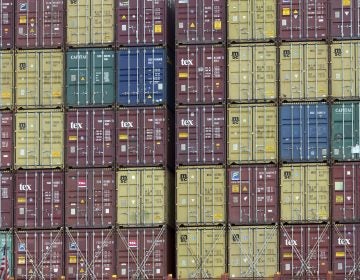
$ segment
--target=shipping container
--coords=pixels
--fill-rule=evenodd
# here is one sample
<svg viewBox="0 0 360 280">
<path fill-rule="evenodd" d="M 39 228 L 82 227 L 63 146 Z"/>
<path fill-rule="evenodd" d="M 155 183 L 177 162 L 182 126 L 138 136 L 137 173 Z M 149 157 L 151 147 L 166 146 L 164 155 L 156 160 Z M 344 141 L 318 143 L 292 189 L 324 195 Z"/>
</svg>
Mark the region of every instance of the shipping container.
<svg viewBox="0 0 360 280">
<path fill-rule="evenodd" d="M 225 164 L 225 147 L 226 143 L 225 126 L 225 108 L 222 106 L 198 106 L 179 107 L 176 111 L 176 165 L 198 165 L 221 164 Z"/>
<path fill-rule="evenodd" d="M 224 42 L 226 39 L 226 1 L 220 0 L 175 0 L 175 39 L 177 44 L 193 44 L 212 43 L 212 44 Z"/>
<path fill-rule="evenodd" d="M 15 140 L 15 168 L 17 169 L 21 168 L 25 169 L 30 168 L 58 168 L 63 166 L 64 130 L 64 114 L 59 110 L 34 110 L 30 111 L 24 111 L 15 113 L 15 126 L 14 130 Z"/>
<path fill-rule="evenodd" d="M 295 225 L 281 226 L 280 237 L 280 270 L 285 279 L 319 279 L 323 280 L 327 279 L 326 274 L 331 270 L 330 231 L 330 224 L 324 225 Z"/>
<path fill-rule="evenodd" d="M 120 228 L 117 229 L 117 279 L 166 279 L 169 274 L 174 275 L 174 242 L 173 233 L 169 227 L 164 226 L 160 228 L 134 228 L 130 229 Z"/>
<path fill-rule="evenodd" d="M 297 165 L 283 165 L 280 169 L 280 181 L 280 193 L 281 221 L 296 222 L 319 222 L 329 220 L 330 216 L 330 205 L 329 182 L 329 167 L 325 165 L 313 164 L 299 164 Z"/>
<path fill-rule="evenodd" d="M 0 4 L 1 7 L 0 12 L 0 49 L 8 49 L 13 48 L 14 44 L 13 39 L 14 41 L 14 24 L 15 26 L 14 19 L 14 0 L 2 0 Z"/>
<path fill-rule="evenodd" d="M 254 226 L 252 227 L 230 227 L 228 234 L 228 246 L 227 244 L 229 258 L 228 261 L 228 270 L 230 279 L 248 279 L 265 278 L 272 279 L 278 270 L 278 262 L 279 258 L 278 251 L 278 226 Z"/>
<path fill-rule="evenodd" d="M 115 253 L 116 250 L 113 230 L 98 230 L 94 229 L 88 230 L 77 230 L 75 231 L 67 229 L 65 239 L 65 271 L 66 279 L 72 280 L 83 279 L 111 279 L 112 275 L 115 275 L 115 262 L 116 264 Z"/>
<path fill-rule="evenodd" d="M 277 94 L 277 61 L 276 46 L 271 44 L 255 44 L 251 45 L 233 45 L 228 48 L 228 102 L 241 102 L 250 103 L 256 101 L 272 101 L 276 100 Z"/>
<path fill-rule="evenodd" d="M 64 71 L 63 64 L 63 53 L 59 50 L 43 50 L 39 51 L 19 51 L 15 54 L 16 72 L 15 70 L 16 85 L 15 104 L 17 108 L 27 109 L 31 108 L 54 107 L 60 107 L 63 103 L 63 75 Z"/>
<path fill-rule="evenodd" d="M 14 270 L 13 253 L 13 232 L 11 231 L 0 231 L 0 246 L 1 254 L 0 252 L 2 263 L 5 264 L 8 279 L 12 279 Z M 2 271 L 4 271 L 4 267 L 3 266 Z M 3 278 L 4 280 L 7 278 Z"/>
<path fill-rule="evenodd" d="M 278 0 L 278 8 L 279 12 L 278 23 L 278 36 L 280 40 L 285 41 L 316 40 L 325 40 L 328 36 L 328 3 L 332 1 L 324 0 Z"/>
<path fill-rule="evenodd" d="M 327 103 L 295 103 L 293 104 L 286 104 L 279 107 L 280 120 L 279 125 L 280 151 L 280 160 L 283 162 L 314 162 L 327 161 L 329 154 L 329 118 L 330 120 Z"/>
<path fill-rule="evenodd" d="M 104 0 L 100 1 L 96 0 L 68 0 L 67 3 L 67 45 L 72 46 L 99 45 L 108 46 L 113 44 L 114 40 L 115 20 L 114 22 L 115 9 L 113 0 Z"/>
<path fill-rule="evenodd" d="M 270 105 L 258 104 L 256 105 L 248 104 L 246 105 L 229 105 L 228 110 L 227 138 L 228 144 L 228 151 L 227 160 L 228 164 L 252 163 L 277 162 L 277 133 L 278 129 L 277 122 L 277 107 Z"/>
<path fill-rule="evenodd" d="M 0 168 L 3 169 L 9 169 L 12 167 L 13 161 L 13 152 L 14 148 L 13 143 L 13 115 L 11 112 L 7 111 L 6 112 L 2 111 L 0 113 L 0 121 L 1 119 L 0 126 L 1 143 L 0 150 Z"/>
<path fill-rule="evenodd" d="M 293 43 L 283 44 L 280 48 L 280 99 L 287 101 L 297 101 L 301 100 L 306 101 L 317 100 L 326 100 L 329 94 L 328 87 L 328 46 L 324 43 L 317 43 L 310 42 L 306 43 Z"/>
<path fill-rule="evenodd" d="M 62 230 L 54 231 L 49 231 L 38 230 L 34 231 L 16 231 L 14 237 L 15 249 L 14 247 L 15 279 L 61 279 L 61 276 L 64 275 L 63 270 L 64 263 L 63 232 Z"/>
<path fill-rule="evenodd" d="M 123 0 L 116 0 L 116 39 L 117 46 L 165 45 L 174 46 L 174 32 L 173 28 L 174 20 L 174 1 L 162 0 L 133 1 Z"/>
<path fill-rule="evenodd" d="M 65 212 L 65 225 L 72 228 L 109 227 L 115 225 L 115 173 L 110 169 L 72 169 L 65 172 L 65 203 L 66 207 Z"/>
<path fill-rule="evenodd" d="M 173 219 L 174 211 L 173 212 L 174 201 L 173 197 L 174 191 L 174 175 L 168 170 L 164 168 L 124 168 L 118 170 L 116 174 L 117 178 L 116 188 L 117 190 L 117 223 L 121 226 L 155 226 L 163 224 L 171 224 Z"/>
<path fill-rule="evenodd" d="M 32 0 L 16 0 L 15 21 L 15 44 L 18 49 L 39 48 L 54 48 L 63 46 L 64 40 L 64 0 L 44 0 L 40 1 Z"/>
<path fill-rule="evenodd" d="M 202 166 L 200 167 L 192 166 L 179 167 L 176 172 L 176 223 L 182 225 L 214 225 L 221 224 L 226 222 L 226 179 L 225 168 L 216 166 Z"/>
<path fill-rule="evenodd" d="M 343 39 L 352 39 L 360 37 L 360 28 L 359 30 L 360 22 L 360 12 L 359 14 L 360 5 L 359 1 L 353 0 L 333 0 L 329 1 L 331 6 L 330 13 L 331 13 L 330 17 L 331 27 L 331 34 L 330 34 L 332 38 Z"/>
<path fill-rule="evenodd" d="M 176 239 L 177 269 L 177 274 L 176 272 L 177 279 L 219 279 L 226 269 L 226 250 L 225 227 L 197 227 L 193 228 L 178 228 Z"/>
<path fill-rule="evenodd" d="M 67 128 L 65 161 L 67 167 L 107 167 L 112 166 L 115 162 L 115 112 L 111 109 L 74 109 L 68 111 L 66 114 L 66 122 Z"/>
<path fill-rule="evenodd" d="M 66 52 L 66 103 L 69 107 L 82 106 L 108 106 L 113 104 L 115 100 L 115 56 L 114 51 L 107 49 L 73 49 Z"/>
<path fill-rule="evenodd" d="M 13 227 L 13 212 L 15 208 L 14 209 L 13 202 L 13 174 L 7 171 L 0 171 L 0 228 L 3 229 L 9 229 Z M 1 232 L 0 234 L 0 241 L 1 239 Z M 0 246 L 0 252 L 1 250 L 2 246 L 1 248 Z"/>
<path fill-rule="evenodd" d="M 224 78 L 226 74 L 226 58 L 225 49 L 223 46 L 215 45 L 192 45 L 188 46 L 179 46 L 176 50 L 176 104 L 206 104 L 223 103 L 226 97 L 226 84 Z"/>
<path fill-rule="evenodd" d="M 232 166 L 227 169 L 228 203 L 228 222 L 233 225 L 256 224 L 270 224 L 277 223 L 279 218 L 278 211 L 278 171 L 276 165 L 242 165 L 240 166 Z"/>
<path fill-rule="evenodd" d="M 121 106 L 137 106 L 167 104 L 172 105 L 174 98 L 173 86 L 174 81 L 173 64 L 173 53 L 168 49 L 161 47 L 136 47 L 134 48 L 121 48 L 117 53 L 117 103 Z"/>
<path fill-rule="evenodd" d="M 255 0 L 251 1 L 245 0 L 229 0 L 227 5 L 228 11 L 228 16 L 227 20 L 228 24 L 228 41 L 232 43 L 237 42 L 246 42 L 250 41 L 254 42 L 259 41 L 273 41 L 276 37 L 276 16 L 277 12 L 276 7 L 276 0 Z"/>
<path fill-rule="evenodd" d="M 117 127 L 116 132 L 117 138 L 116 145 L 117 166 L 124 166 L 172 166 L 174 157 L 172 146 L 173 142 L 173 113 L 165 107 L 139 107 L 135 108 L 121 108 L 117 111 L 116 120 Z"/>
<path fill-rule="evenodd" d="M 15 174 L 14 199 L 14 209 L 15 219 L 14 223 L 15 227 L 24 229 L 43 228 L 57 228 L 63 225 L 64 190 L 64 173 L 59 171 L 41 170 L 43 171 L 27 170 L 29 171 L 17 171 Z"/>
<path fill-rule="evenodd" d="M 6 108 L 11 109 L 13 106 L 14 84 L 14 65 L 13 52 L 9 51 L 1 51 L 0 54 L 0 109 Z"/>
</svg>

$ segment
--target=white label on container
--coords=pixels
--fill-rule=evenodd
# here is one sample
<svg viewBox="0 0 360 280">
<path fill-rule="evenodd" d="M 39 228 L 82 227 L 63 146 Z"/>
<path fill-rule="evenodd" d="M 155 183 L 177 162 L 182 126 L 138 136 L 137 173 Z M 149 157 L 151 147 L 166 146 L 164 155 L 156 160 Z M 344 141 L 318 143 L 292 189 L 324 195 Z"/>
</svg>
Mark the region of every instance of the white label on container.
<svg viewBox="0 0 360 280">
<path fill-rule="evenodd" d="M 336 73 L 335 76 L 336 80 L 340 80 L 341 78 L 341 74 L 340 73 Z"/>
<path fill-rule="evenodd" d="M 186 91 L 186 85 L 181 85 L 181 91 L 184 92 Z"/>
<path fill-rule="evenodd" d="M 21 89 L 20 93 L 21 95 L 25 95 L 26 93 L 25 89 Z"/>
<path fill-rule="evenodd" d="M 164 84 L 160 83 L 158 85 L 158 90 L 163 90 L 163 85 Z"/>
<path fill-rule="evenodd" d="M 351 171 L 347 171 L 346 175 L 351 175 Z"/>
<path fill-rule="evenodd" d="M 343 182 L 335 182 L 335 191 L 342 191 L 343 189 Z"/>
<path fill-rule="evenodd" d="M 179 0 L 179 4 L 188 4 L 188 0 Z"/>
<path fill-rule="evenodd" d="M 360 153 L 360 147 L 357 143 L 357 145 L 351 148 L 351 153 L 356 154 Z"/>
<path fill-rule="evenodd" d="M 325 155 L 326 157 L 327 153 L 327 149 L 322 149 L 322 155 Z"/>
<path fill-rule="evenodd" d="M 339 149 L 334 149 L 334 155 L 339 155 Z"/>
<path fill-rule="evenodd" d="M 343 268 L 343 267 L 342 263 L 338 263 L 338 270 L 342 270 Z"/>
<path fill-rule="evenodd" d="M 109 209 L 105 209 L 105 213 L 108 214 L 109 214 Z"/>
<path fill-rule="evenodd" d="M 289 271 L 291 268 L 290 264 L 285 264 L 285 270 Z"/>
<path fill-rule="evenodd" d="M 71 208 L 71 215 L 75 215 L 76 213 L 76 209 L 75 208 Z"/>
<path fill-rule="evenodd" d="M 108 271 L 111 269 L 109 267 L 105 267 L 105 270 Z"/>
<path fill-rule="evenodd" d="M 336 11 L 335 14 L 335 18 L 340 18 L 340 11 Z"/>
<path fill-rule="evenodd" d="M 233 150 L 236 150 L 234 151 L 238 150 L 238 144 L 233 144 Z"/>
<path fill-rule="evenodd" d="M 321 18 L 317 21 L 322 22 L 324 21 L 323 18 Z"/>
<path fill-rule="evenodd" d="M 19 213 L 20 215 L 24 215 L 25 211 L 24 208 L 19 208 Z"/>
<path fill-rule="evenodd" d="M 20 152 L 19 152 L 21 156 L 24 156 L 25 154 L 25 150 L 24 149 L 20 149 Z"/>
<path fill-rule="evenodd" d="M 183 23 L 181 22 L 179 22 L 179 28 L 182 29 L 183 29 Z"/>
<path fill-rule="evenodd" d="M 75 153 L 76 151 L 76 147 L 75 146 L 71 146 L 70 149 L 70 153 Z"/>
<path fill-rule="evenodd" d="M 122 25 L 122 31 L 126 31 L 127 30 L 127 26 L 126 25 Z"/>
<path fill-rule="evenodd" d="M 121 152 L 126 152 L 127 148 L 126 149 L 126 145 L 121 145 Z"/>
<path fill-rule="evenodd" d="M 158 267 L 156 270 L 156 274 L 160 274 L 160 269 Z"/>
<path fill-rule="evenodd" d="M 19 27 L 18 32 L 21 36 L 23 33 L 23 28 L 21 27 Z"/>
<path fill-rule="evenodd" d="M 56 267 L 55 266 L 53 271 L 56 273 L 58 272 L 58 268 Z"/>
<path fill-rule="evenodd" d="M 124 268 L 122 269 L 121 270 L 121 275 L 126 275 L 126 269 Z"/>
<path fill-rule="evenodd" d="M 76 75 L 71 75 L 71 81 L 73 82 L 77 80 L 76 77 Z"/>
<path fill-rule="evenodd" d="M 186 149 L 186 144 L 181 144 L 181 151 L 185 151 Z"/>
<path fill-rule="evenodd" d="M 234 21 L 232 22 L 237 22 L 238 20 L 238 16 L 233 16 L 232 20 Z"/>
<path fill-rule="evenodd" d="M 286 19 L 283 19 L 282 22 L 282 26 L 286 26 L 287 24 L 287 23 Z"/>
</svg>

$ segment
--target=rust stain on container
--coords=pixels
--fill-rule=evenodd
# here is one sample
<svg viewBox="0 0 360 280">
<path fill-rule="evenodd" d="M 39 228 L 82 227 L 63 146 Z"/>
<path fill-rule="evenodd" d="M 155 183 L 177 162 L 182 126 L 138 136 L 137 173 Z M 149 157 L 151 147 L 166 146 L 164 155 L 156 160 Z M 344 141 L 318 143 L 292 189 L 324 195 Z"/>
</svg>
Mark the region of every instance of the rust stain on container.
<svg viewBox="0 0 360 280">
<path fill-rule="evenodd" d="M 7 169 L 11 168 L 13 161 L 13 114 L 10 112 L 0 112 L 0 117 L 1 121 L 0 126 L 1 144 L 0 149 L 0 168 L 7 168 Z"/>
</svg>

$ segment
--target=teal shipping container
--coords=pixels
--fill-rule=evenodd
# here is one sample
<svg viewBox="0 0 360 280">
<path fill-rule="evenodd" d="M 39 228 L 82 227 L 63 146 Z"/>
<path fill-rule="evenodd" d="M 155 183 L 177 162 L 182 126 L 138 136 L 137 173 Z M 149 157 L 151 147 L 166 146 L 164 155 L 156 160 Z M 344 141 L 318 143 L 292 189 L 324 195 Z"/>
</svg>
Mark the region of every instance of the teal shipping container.
<svg viewBox="0 0 360 280">
<path fill-rule="evenodd" d="M 10 231 L 0 231 L 0 252 L 1 266 L 0 279 L 12 279 L 13 275 L 13 245 L 12 232 Z"/>
</svg>

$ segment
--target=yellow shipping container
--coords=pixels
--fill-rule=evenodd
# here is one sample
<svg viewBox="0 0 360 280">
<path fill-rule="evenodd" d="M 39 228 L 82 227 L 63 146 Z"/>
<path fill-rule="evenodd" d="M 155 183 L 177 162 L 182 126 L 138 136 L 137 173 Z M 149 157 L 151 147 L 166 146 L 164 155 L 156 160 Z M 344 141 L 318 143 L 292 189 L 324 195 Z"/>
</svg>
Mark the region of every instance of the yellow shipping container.
<svg viewBox="0 0 360 280">
<path fill-rule="evenodd" d="M 281 182 L 280 186 L 281 192 L 281 221 L 293 221 L 297 222 L 304 221 L 312 222 L 325 221 L 329 219 L 329 169 L 327 165 L 307 164 L 299 164 L 289 165 L 288 164 L 282 166 L 280 170 L 281 174 Z"/>
<path fill-rule="evenodd" d="M 60 107 L 63 103 L 63 76 L 64 70 L 63 65 L 63 53 L 59 50 L 53 50 L 49 51 L 45 50 L 39 51 L 18 51 L 15 56 L 16 66 L 16 95 L 15 99 L 17 107 L 25 108 L 44 107 Z"/>
<path fill-rule="evenodd" d="M 64 125 L 64 115 L 62 111 L 48 110 L 44 110 L 40 111 L 26 111 L 15 113 L 15 168 L 52 168 L 63 167 L 63 153 L 64 145 L 63 141 Z"/>
<path fill-rule="evenodd" d="M 1 51 L 0 54 L 0 108 L 12 108 L 13 103 L 14 79 L 14 67 L 13 52 L 9 51 Z"/>
<path fill-rule="evenodd" d="M 217 224 L 225 222 L 225 216 L 226 210 L 225 206 L 226 194 L 226 185 L 225 168 L 219 167 L 204 166 L 200 167 L 194 166 L 188 166 L 184 167 L 179 167 L 176 172 L 177 181 L 176 182 L 176 223 L 185 225 L 196 224 L 194 225 L 205 224 Z"/>
</svg>

